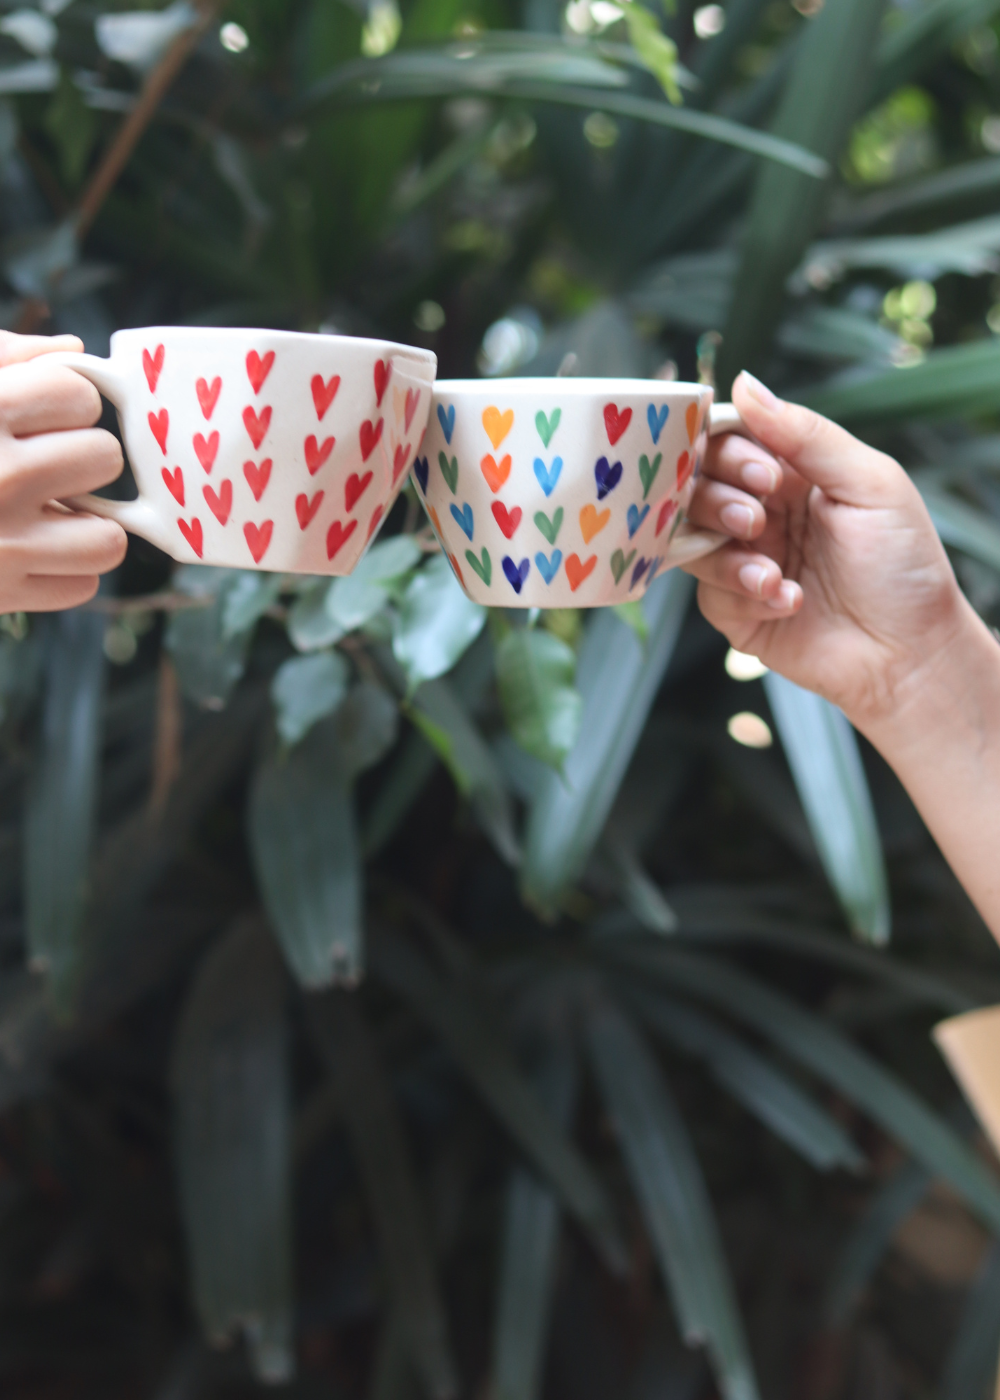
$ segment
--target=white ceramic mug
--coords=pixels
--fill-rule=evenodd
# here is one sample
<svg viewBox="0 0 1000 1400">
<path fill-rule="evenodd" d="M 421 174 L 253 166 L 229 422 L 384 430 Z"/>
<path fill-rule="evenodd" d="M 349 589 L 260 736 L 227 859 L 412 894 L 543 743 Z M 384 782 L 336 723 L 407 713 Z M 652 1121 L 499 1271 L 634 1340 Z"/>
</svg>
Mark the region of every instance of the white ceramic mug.
<svg viewBox="0 0 1000 1400">
<path fill-rule="evenodd" d="M 652 380 L 551 378 L 439 381 L 435 386 L 430 422 L 412 471 L 438 538 L 467 596 L 486 606 L 562 608 L 606 606 L 641 597 L 658 572 L 710 552 L 724 542 L 725 536 L 688 528 L 684 518 L 701 466 L 707 437 L 723 431 L 747 432 L 732 405 L 713 405 L 713 390 L 708 386 Z"/>
<path fill-rule="evenodd" d="M 370 339 L 251 329 L 163 327 L 119 331 L 112 337 L 110 359 L 63 353 L 49 357 L 87 377 L 116 408 L 139 497 L 126 503 L 88 495 L 67 504 L 115 520 L 180 561 L 285 572 L 336 575 L 351 573 L 401 489 L 426 425 L 437 358 L 431 352 Z"/>
</svg>

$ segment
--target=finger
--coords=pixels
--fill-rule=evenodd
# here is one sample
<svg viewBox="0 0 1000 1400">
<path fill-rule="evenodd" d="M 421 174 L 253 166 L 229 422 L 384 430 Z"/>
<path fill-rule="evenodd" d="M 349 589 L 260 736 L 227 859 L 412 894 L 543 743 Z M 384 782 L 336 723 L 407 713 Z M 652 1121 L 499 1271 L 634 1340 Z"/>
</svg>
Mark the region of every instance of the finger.
<svg viewBox="0 0 1000 1400">
<path fill-rule="evenodd" d="M 41 433 L 87 428 L 99 420 L 102 410 L 101 398 L 96 388 L 81 376 L 62 366 L 46 364 L 44 358 L 27 364 L 16 364 L 0 370 L 0 422 L 13 437 L 23 437 Z"/>
<path fill-rule="evenodd" d="M 124 467 L 121 446 L 110 433 L 100 429 L 88 429 L 35 435 L 7 445 L 6 450 L 0 452 L 0 504 L 9 509 L 22 510 L 52 499 L 58 500 L 92 491 L 117 479 Z"/>
<path fill-rule="evenodd" d="M 801 608 L 803 601 L 802 591 L 797 584 L 785 581 L 779 594 L 773 599 L 767 601 L 738 596 L 730 591 L 705 582 L 699 583 L 698 604 L 707 621 L 730 640 L 737 649 L 743 650 L 748 635 L 763 625 L 793 617 Z"/>
<path fill-rule="evenodd" d="M 768 449 L 783 458 L 808 481 L 837 501 L 862 507 L 881 505 L 906 476 L 892 459 L 868 446 L 831 421 L 804 407 L 783 402 L 749 373 L 743 372 L 734 384 L 733 399 L 747 425 Z"/>
<path fill-rule="evenodd" d="M 34 576 L 27 578 L 14 590 L 6 589 L 0 590 L 0 608 L 4 611 L 39 612 L 60 611 L 80 606 L 91 600 L 98 591 L 100 580 L 97 575 L 76 577 L 58 577 Z"/>
<path fill-rule="evenodd" d="M 705 583 L 742 597 L 757 600 L 766 600 L 778 596 L 783 580 L 782 572 L 777 563 L 766 555 L 731 544 L 682 566 L 690 574 Z"/>
<path fill-rule="evenodd" d="M 691 502 L 688 514 L 693 524 L 703 528 L 720 531 L 738 540 L 750 540 L 762 533 L 767 523 L 767 515 L 759 500 L 734 487 L 703 478 L 700 482 Z"/>
<path fill-rule="evenodd" d="M 781 487 L 783 476 L 781 465 L 766 449 L 739 434 L 727 434 L 710 439 L 703 469 L 706 476 L 746 490 L 760 497 L 771 496 Z"/>
<path fill-rule="evenodd" d="M 20 335 L 7 331 L 0 331 L 0 367 L 24 362 L 49 353 L 58 352 L 81 353 L 84 349 L 84 344 L 78 337 L 71 335 L 49 337 L 33 335 Z"/>
<path fill-rule="evenodd" d="M 5 566 L 20 570 L 26 576 L 76 576 L 106 573 L 117 567 L 124 559 L 127 547 L 127 535 L 117 523 L 97 516 L 80 514 L 67 517 L 43 517 L 31 526 L 5 541 L 0 538 L 0 558 Z"/>
</svg>

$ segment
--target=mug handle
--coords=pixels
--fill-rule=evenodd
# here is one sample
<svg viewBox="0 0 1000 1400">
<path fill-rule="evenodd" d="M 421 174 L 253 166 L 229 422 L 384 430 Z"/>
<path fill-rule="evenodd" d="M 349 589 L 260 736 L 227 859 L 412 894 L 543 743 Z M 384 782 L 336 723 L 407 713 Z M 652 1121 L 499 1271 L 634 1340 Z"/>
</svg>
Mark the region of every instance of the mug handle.
<svg viewBox="0 0 1000 1400">
<path fill-rule="evenodd" d="M 129 532 L 140 536 L 166 552 L 171 552 L 162 523 L 154 510 L 141 493 L 132 501 L 113 500 L 93 494 L 86 494 L 65 499 L 62 503 L 74 510 L 113 520 Z M 126 397 L 126 382 L 110 360 L 87 354 L 64 352 L 56 352 L 46 357 L 46 362 L 71 369 L 89 381 L 120 411 Z"/>
<path fill-rule="evenodd" d="M 678 531 L 670 545 L 668 559 L 671 564 L 683 565 L 709 554 L 728 542 L 729 537 L 717 532 L 689 528 L 685 525 Z M 713 404 L 710 409 L 707 428 L 709 438 L 725 433 L 735 432 L 748 437 L 752 435 L 732 403 Z"/>
</svg>

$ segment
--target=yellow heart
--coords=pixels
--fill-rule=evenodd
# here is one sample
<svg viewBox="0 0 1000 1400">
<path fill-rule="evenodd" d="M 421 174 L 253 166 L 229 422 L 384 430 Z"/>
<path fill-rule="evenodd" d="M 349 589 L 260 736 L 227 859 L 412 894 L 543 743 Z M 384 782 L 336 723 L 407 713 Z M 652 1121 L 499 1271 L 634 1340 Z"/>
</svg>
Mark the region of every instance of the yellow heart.
<svg viewBox="0 0 1000 1400">
<path fill-rule="evenodd" d="M 514 409 L 508 409 L 502 413 L 496 406 L 488 406 L 482 414 L 483 425 L 494 448 L 497 449 L 510 431 L 514 422 Z"/>
<path fill-rule="evenodd" d="M 690 444 L 693 444 L 697 435 L 698 423 L 700 408 L 698 402 L 693 402 L 687 406 L 686 415 L 686 424 Z"/>
<path fill-rule="evenodd" d="M 588 504 L 580 510 L 580 525 L 585 543 L 589 544 L 592 539 L 605 528 L 610 518 L 611 512 L 609 507 L 599 513 L 592 504 Z"/>
</svg>

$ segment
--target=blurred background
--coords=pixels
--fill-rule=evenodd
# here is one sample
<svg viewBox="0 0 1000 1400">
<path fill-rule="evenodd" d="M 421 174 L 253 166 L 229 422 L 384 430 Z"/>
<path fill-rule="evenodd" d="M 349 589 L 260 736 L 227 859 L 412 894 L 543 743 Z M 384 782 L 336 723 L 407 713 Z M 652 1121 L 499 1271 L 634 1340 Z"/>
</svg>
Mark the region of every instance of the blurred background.
<svg viewBox="0 0 1000 1400">
<path fill-rule="evenodd" d="M 351 580 L 177 568 L 141 539 L 92 605 L 68 615 L 0 618 L 0 1389 L 11 1400 L 291 1396 L 383 1400 L 982 1400 L 992 1394 L 1000 1345 L 1000 1176 L 929 1035 L 938 1018 L 1000 1000 L 1000 956 L 892 775 L 831 708 L 735 654 L 699 619 L 685 575 L 660 577 L 643 602 L 602 613 L 490 614 L 463 599 L 409 489 Z M 171 323 L 262 326 L 384 336 L 434 349 L 444 375 L 620 374 L 714 382 L 722 398 L 742 366 L 900 457 L 918 483 L 971 601 L 992 625 L 1000 614 L 1000 0 L 523 0 L 237 0 L 147 7 L 76 0 L 0 1 L 0 327 L 77 333 L 102 356 L 116 327 Z"/>
</svg>

